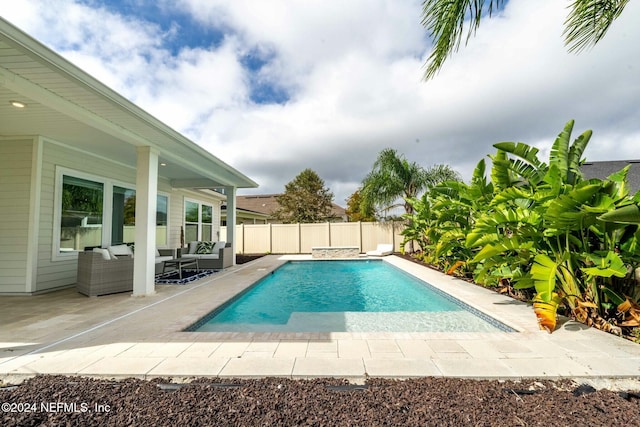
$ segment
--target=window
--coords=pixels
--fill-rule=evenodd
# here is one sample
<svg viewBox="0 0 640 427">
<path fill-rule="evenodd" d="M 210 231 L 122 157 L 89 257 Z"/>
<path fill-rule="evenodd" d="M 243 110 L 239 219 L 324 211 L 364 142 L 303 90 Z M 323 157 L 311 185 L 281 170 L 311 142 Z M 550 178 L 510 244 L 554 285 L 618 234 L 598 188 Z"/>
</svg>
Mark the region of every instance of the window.
<svg viewBox="0 0 640 427">
<path fill-rule="evenodd" d="M 213 240 L 213 206 L 195 201 L 185 200 L 185 242 L 200 241 L 209 241 Z"/>
<path fill-rule="evenodd" d="M 135 242 L 135 217 L 136 195 L 134 186 L 118 185 L 106 179 L 92 176 L 58 167 L 56 174 L 56 209 L 54 215 L 55 225 L 53 243 L 53 259 L 64 259 L 87 247 L 94 247 L 114 244 Z M 168 215 L 169 197 L 158 193 L 156 215 L 156 245 L 162 247 L 168 244 Z"/>
<path fill-rule="evenodd" d="M 136 201 L 135 190 L 114 186 L 113 191 L 112 222 L 112 233 L 111 242 L 114 244 L 134 242 L 135 238 L 135 211 Z M 158 195 L 156 203 L 156 246 L 165 246 L 167 243 L 167 227 L 168 205 L 168 197 L 163 195 Z"/>
<path fill-rule="evenodd" d="M 167 246 L 168 242 L 168 196 L 162 195 L 158 195 L 157 199 L 156 218 L 156 245 L 160 247 Z"/>
<path fill-rule="evenodd" d="M 210 241 L 212 240 L 213 222 L 213 216 L 212 214 L 213 210 L 212 206 L 204 205 L 201 206 L 202 216 L 201 214 L 202 220 L 202 240 Z"/>
<path fill-rule="evenodd" d="M 127 242 L 133 242 L 135 238 L 135 190 L 114 186 L 113 189 L 111 244 L 119 244 Z"/>
<path fill-rule="evenodd" d="M 88 180 L 65 175 L 62 182 L 61 211 L 59 227 L 59 236 L 58 245 L 60 252 L 69 252 L 81 250 L 88 246 L 100 246 L 102 242 L 103 220 L 104 184 Z"/>
</svg>

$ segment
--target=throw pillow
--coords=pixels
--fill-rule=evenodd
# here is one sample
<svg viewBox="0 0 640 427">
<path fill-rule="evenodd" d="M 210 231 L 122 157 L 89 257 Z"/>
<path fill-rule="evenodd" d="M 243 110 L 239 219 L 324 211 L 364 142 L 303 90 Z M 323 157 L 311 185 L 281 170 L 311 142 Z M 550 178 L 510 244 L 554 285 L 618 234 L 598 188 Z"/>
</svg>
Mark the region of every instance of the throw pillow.
<svg viewBox="0 0 640 427">
<path fill-rule="evenodd" d="M 196 252 L 198 241 L 193 241 L 189 243 L 189 254 L 195 254 Z"/>
<path fill-rule="evenodd" d="M 225 241 L 217 241 L 212 249 L 212 253 L 217 254 L 219 253 L 219 250 L 224 248 L 226 243 Z"/>
<path fill-rule="evenodd" d="M 206 241 L 200 241 L 202 242 L 198 242 L 196 252 L 196 254 L 210 254 L 212 251 L 214 244 L 214 242 Z"/>
</svg>

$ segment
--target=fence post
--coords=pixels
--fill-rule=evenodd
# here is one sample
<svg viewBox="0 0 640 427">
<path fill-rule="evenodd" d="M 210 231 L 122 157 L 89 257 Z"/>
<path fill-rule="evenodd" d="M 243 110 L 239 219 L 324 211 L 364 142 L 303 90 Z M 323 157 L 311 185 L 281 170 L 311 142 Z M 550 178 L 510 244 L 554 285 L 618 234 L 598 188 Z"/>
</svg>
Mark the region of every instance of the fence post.
<svg viewBox="0 0 640 427">
<path fill-rule="evenodd" d="M 269 223 L 269 250 L 270 254 L 273 253 L 273 240 L 272 225 L 273 224 Z"/>
<path fill-rule="evenodd" d="M 392 233 L 392 245 L 394 252 L 396 249 L 395 232 L 395 220 L 393 220 L 392 223 L 391 231 Z"/>
<path fill-rule="evenodd" d="M 242 252 L 244 255 L 245 251 L 245 236 L 244 221 L 241 225 L 242 239 Z"/>
<path fill-rule="evenodd" d="M 328 220 L 327 222 L 328 240 L 328 246 L 331 246 L 331 224 Z"/>
<path fill-rule="evenodd" d="M 360 253 L 361 253 L 365 252 L 363 251 L 362 232 L 362 222 L 358 220 L 359 241 L 359 247 Z"/>
</svg>

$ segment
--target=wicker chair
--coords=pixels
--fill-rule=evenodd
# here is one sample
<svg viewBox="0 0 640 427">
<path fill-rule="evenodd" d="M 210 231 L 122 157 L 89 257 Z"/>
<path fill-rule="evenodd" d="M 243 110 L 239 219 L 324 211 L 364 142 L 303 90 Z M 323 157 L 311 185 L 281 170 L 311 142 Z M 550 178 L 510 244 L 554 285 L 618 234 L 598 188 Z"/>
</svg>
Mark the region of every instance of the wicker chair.
<svg viewBox="0 0 640 427">
<path fill-rule="evenodd" d="M 100 253 L 86 251 L 78 253 L 78 264 L 76 288 L 81 293 L 88 296 L 96 296 L 122 292 L 133 292 L 133 266 L 134 260 L 130 257 L 121 257 L 117 259 L 109 260 L 105 260 Z"/>
</svg>

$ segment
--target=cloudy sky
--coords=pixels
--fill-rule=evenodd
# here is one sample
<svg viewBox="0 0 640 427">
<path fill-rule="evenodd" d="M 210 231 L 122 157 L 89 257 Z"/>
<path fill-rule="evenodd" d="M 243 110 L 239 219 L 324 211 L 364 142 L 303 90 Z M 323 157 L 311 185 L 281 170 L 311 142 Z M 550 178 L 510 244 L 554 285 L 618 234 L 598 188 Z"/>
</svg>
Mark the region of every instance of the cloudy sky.
<svg viewBox="0 0 640 427">
<path fill-rule="evenodd" d="M 335 195 L 334 201 L 342 206 L 367 173 L 380 150 L 390 147 L 424 166 L 447 163 L 468 179 L 478 160 L 495 151 L 491 145 L 500 141 L 521 141 L 539 147 L 545 154 L 568 119 L 575 119 L 574 136 L 589 128 L 595 131 L 585 155 L 588 160 L 640 159 L 640 24 L 640 2 L 631 2 L 600 44 L 580 54 L 567 53 L 561 36 L 569 0 L 510 0 L 498 16 L 484 20 L 475 38 L 452 57 L 433 80 L 422 82 L 423 65 L 431 50 L 431 42 L 420 22 L 421 0 L 14 0 L 0 3 L 0 15 L 260 184 L 260 188 L 239 194 L 283 192 L 284 186 L 306 167 L 316 171 Z"/>
</svg>

